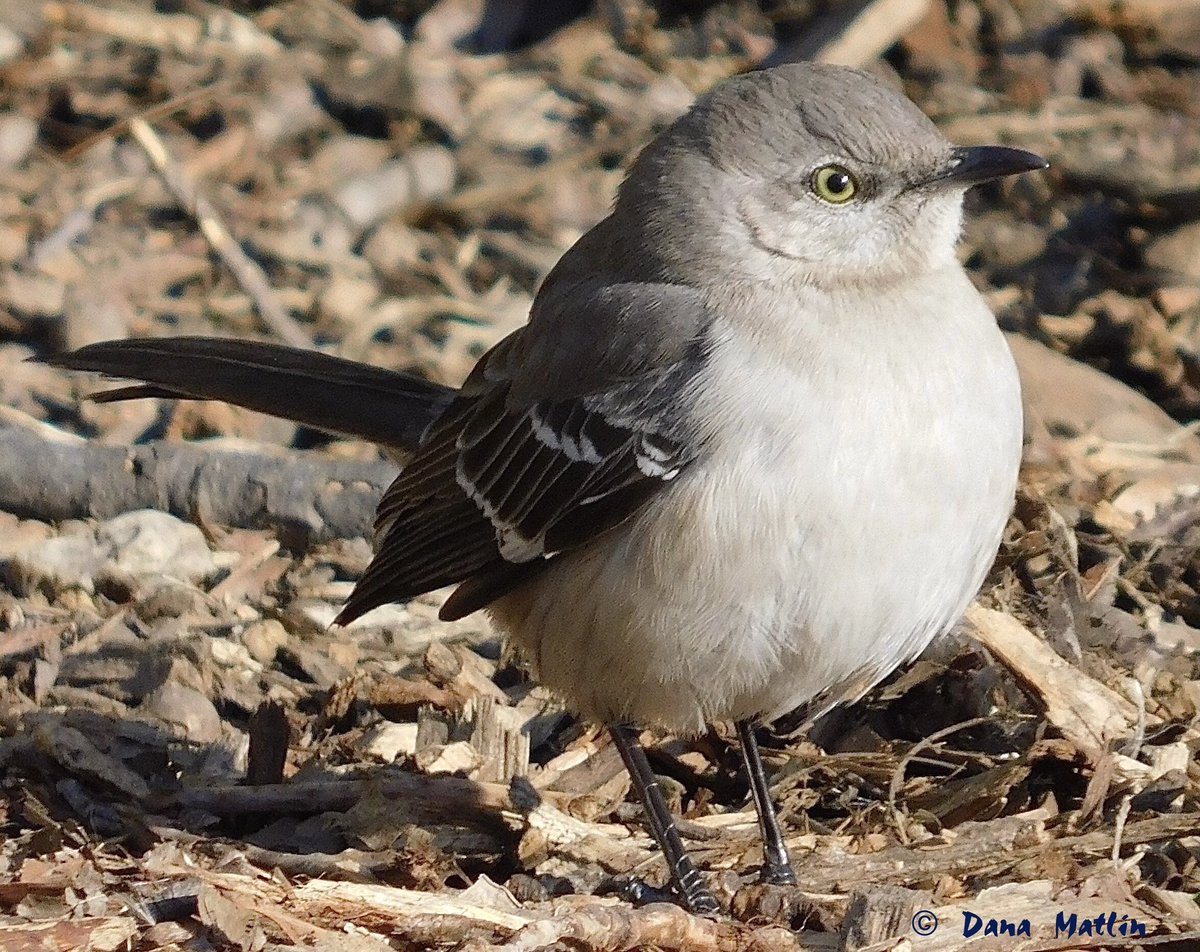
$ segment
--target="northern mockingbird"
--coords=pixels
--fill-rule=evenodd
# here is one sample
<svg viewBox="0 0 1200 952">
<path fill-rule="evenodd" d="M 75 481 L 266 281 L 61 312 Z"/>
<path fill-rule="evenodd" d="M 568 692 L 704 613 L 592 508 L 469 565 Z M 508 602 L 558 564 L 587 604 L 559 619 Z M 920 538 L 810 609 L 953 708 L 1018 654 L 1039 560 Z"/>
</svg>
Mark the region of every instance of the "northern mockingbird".
<svg viewBox="0 0 1200 952">
<path fill-rule="evenodd" d="M 1023 435 L 1018 376 L 994 317 L 954 256 L 964 190 L 974 183 L 1045 167 L 1035 154 L 1003 147 L 954 148 L 916 107 L 865 72 L 800 63 L 736 77 L 706 96 L 640 153 L 607 216 L 565 253 L 537 293 L 528 323 L 484 355 L 459 391 L 322 355 L 257 343 L 196 339 L 100 343 L 50 361 L 59 366 L 146 381 L 114 395 L 222 399 L 334 431 L 364 436 L 407 452 L 407 463 L 378 506 L 376 555 L 337 619 L 344 624 L 380 605 L 456 584 L 440 615 L 451 620 L 483 608 L 520 649 L 536 677 L 577 713 L 608 726 L 637 786 L 681 900 L 695 912 L 718 907 L 684 849 L 633 728 L 652 727 L 691 736 L 715 720 L 737 724 L 764 840 L 765 880 L 795 882 L 764 777 L 752 726 L 807 703 L 853 700 L 952 626 L 972 599 L 992 561 L 1012 504 Z"/>
</svg>

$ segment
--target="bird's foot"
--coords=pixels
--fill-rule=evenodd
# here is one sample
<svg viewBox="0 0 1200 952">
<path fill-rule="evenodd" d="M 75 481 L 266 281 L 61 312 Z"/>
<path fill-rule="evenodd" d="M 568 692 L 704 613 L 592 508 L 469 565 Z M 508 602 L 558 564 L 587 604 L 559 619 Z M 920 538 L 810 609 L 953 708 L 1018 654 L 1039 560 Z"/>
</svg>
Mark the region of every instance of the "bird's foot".
<svg viewBox="0 0 1200 952">
<path fill-rule="evenodd" d="M 686 894 L 681 894 L 673 890 L 653 886 L 634 876 L 619 876 L 612 879 L 606 891 L 637 907 L 660 902 L 666 902 L 681 906 L 696 916 L 715 917 L 721 914 L 721 908 L 715 897 L 703 883 L 698 881 L 689 882 Z"/>
<path fill-rule="evenodd" d="M 759 882 L 767 885 L 784 886 L 792 886 L 797 884 L 797 879 L 794 871 L 789 864 L 785 863 L 780 864 L 764 863 L 759 873 Z"/>
</svg>

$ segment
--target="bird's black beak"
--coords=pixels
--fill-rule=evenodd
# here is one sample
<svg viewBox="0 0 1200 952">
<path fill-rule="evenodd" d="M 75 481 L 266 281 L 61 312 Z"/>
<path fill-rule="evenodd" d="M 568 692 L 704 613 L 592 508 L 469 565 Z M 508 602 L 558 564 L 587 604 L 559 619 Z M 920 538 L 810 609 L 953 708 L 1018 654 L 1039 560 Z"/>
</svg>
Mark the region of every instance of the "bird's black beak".
<svg viewBox="0 0 1200 952">
<path fill-rule="evenodd" d="M 927 180 L 927 184 L 944 184 L 964 187 L 1016 174 L 1047 168 L 1049 164 L 1044 158 L 1028 151 L 1000 146 L 976 146 L 972 147 L 959 147 L 952 150 L 950 159 L 943 169 Z"/>
</svg>

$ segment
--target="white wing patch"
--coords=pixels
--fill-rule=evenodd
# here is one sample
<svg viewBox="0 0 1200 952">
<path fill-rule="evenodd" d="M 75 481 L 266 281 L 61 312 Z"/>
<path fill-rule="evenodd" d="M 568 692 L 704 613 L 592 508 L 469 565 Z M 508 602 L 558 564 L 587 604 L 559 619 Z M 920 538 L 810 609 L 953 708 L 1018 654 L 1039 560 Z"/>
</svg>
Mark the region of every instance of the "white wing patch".
<svg viewBox="0 0 1200 952">
<path fill-rule="evenodd" d="M 528 411 L 527 415 L 531 423 L 534 436 L 542 443 L 550 449 L 561 452 L 571 461 L 595 464 L 602 462 L 602 457 L 590 439 L 581 432 L 577 437 L 567 433 L 560 433 L 551 428 L 534 406 Z"/>
<path fill-rule="evenodd" d="M 544 537 L 531 539 L 523 535 L 513 526 L 500 517 L 494 504 L 481 492 L 464 472 L 461 458 L 456 467 L 456 482 L 481 510 L 483 514 L 495 527 L 499 553 L 506 561 L 515 563 L 528 562 L 540 557 L 545 554 Z"/>
<path fill-rule="evenodd" d="M 634 487 L 646 481 L 665 482 L 675 478 L 687 462 L 677 442 L 646 429 L 635 413 L 631 418 L 613 420 L 604 409 L 581 400 L 536 404 L 518 412 L 506 409 L 502 390 L 484 400 L 456 439 L 455 481 L 492 526 L 499 556 L 509 563 L 527 563 L 552 554 L 623 517 L 621 499 L 634 499 Z"/>
<path fill-rule="evenodd" d="M 635 460 L 639 471 L 648 477 L 668 481 L 676 477 L 680 470 L 679 465 L 671 465 L 677 454 L 665 447 L 655 444 L 650 436 L 644 433 L 639 436 L 635 452 Z"/>
</svg>

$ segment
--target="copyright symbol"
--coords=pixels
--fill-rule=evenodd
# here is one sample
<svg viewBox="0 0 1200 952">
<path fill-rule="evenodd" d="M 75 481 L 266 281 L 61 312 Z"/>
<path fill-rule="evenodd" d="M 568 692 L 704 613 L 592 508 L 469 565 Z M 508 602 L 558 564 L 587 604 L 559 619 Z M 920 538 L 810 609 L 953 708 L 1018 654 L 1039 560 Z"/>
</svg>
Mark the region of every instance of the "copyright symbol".
<svg viewBox="0 0 1200 952">
<path fill-rule="evenodd" d="M 912 931 L 919 936 L 927 936 L 931 935 L 936 931 L 938 924 L 938 919 L 935 913 L 929 910 L 918 910 L 913 916 L 911 922 Z"/>
</svg>

